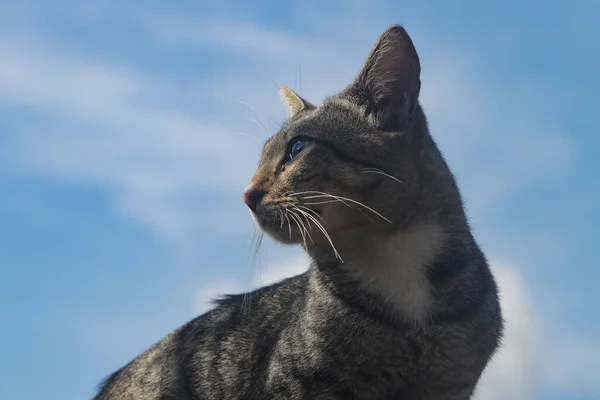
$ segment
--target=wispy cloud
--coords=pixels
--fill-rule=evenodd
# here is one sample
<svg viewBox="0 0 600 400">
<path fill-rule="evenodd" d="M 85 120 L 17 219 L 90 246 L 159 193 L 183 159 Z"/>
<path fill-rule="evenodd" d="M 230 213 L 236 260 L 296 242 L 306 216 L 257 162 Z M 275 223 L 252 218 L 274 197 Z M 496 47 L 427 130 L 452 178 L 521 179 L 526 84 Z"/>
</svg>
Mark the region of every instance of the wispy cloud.
<svg viewBox="0 0 600 400">
<path fill-rule="evenodd" d="M 491 261 L 492 268 L 498 282 L 501 300 L 501 304 L 505 320 L 505 336 L 501 347 L 488 366 L 483 375 L 477 391 L 477 398 L 481 400 L 498 400 L 511 399 L 534 400 L 538 389 L 540 364 L 543 346 L 543 339 L 541 323 L 538 318 L 539 312 L 532 303 L 530 291 L 518 269 L 514 266 L 501 262 Z"/>
<path fill-rule="evenodd" d="M 187 17 L 171 17 L 146 20 L 146 27 L 149 33 L 156 39 L 172 45 L 206 48 L 225 48 L 262 61 L 272 61 L 276 59 L 284 63 L 297 61 L 304 54 L 317 55 L 327 55 L 327 50 L 331 51 L 335 50 L 332 43 L 320 43 L 316 41 L 275 30 L 260 25 L 240 22 L 225 23 L 216 21 L 191 20 Z"/>
<path fill-rule="evenodd" d="M 224 190 L 241 187 L 246 174 L 226 160 L 230 156 L 242 164 L 256 156 L 246 151 L 247 141 L 239 138 L 232 130 L 164 104 L 160 99 L 169 88 L 167 83 L 126 68 L 87 62 L 77 55 L 62 53 L 58 50 L 48 51 L 39 44 L 0 36 L 0 51 L 3 61 L 0 71 L 0 101 L 31 108 L 56 123 L 49 125 L 28 125 L 12 137 L 11 148 L 4 149 L 6 156 L 14 161 L 14 165 L 36 173 L 80 183 L 105 187 L 113 192 L 118 209 L 126 216 L 134 218 L 165 236 L 181 235 L 189 230 L 199 211 L 190 199 L 208 189 Z"/>
<path fill-rule="evenodd" d="M 240 107 L 233 108 L 235 100 L 247 101 L 264 116 L 271 132 L 252 128 L 251 135 L 269 135 L 276 127 L 269 116 L 276 115 L 275 122 L 284 114 L 273 83 L 295 84 L 306 97 L 316 102 L 342 88 L 353 78 L 368 50 L 366 38 L 355 38 L 364 48 L 353 46 L 354 37 L 332 33 L 317 41 L 298 37 L 262 26 L 218 23 L 189 25 L 179 22 L 175 25 L 152 25 L 153 32 L 160 37 L 169 37 L 181 46 L 190 46 L 201 38 L 213 45 L 225 46 L 232 54 L 243 54 L 251 60 L 246 75 L 237 70 L 215 82 L 203 82 L 203 95 L 211 97 L 225 110 L 222 122 L 216 123 L 205 115 L 190 113 L 163 100 L 176 95 L 180 83 L 150 76 L 132 68 L 87 62 L 78 55 L 11 37 L 0 37 L 0 53 L 4 61 L 0 71 L 1 99 L 37 110 L 62 122 L 50 133 L 41 126 L 30 126 L 15 138 L 12 149 L 6 150 L 17 163 L 31 170 L 63 179 L 104 186 L 113 191 L 116 206 L 124 215 L 136 219 L 165 236 L 181 235 L 191 229 L 200 212 L 191 200 L 207 190 L 224 190 L 243 187 L 257 156 L 258 145 L 237 135 L 244 121 Z M 475 211 L 489 207 L 535 180 L 546 177 L 567 166 L 572 157 L 573 147 L 559 132 L 549 129 L 534 115 L 515 115 L 510 90 L 487 85 L 471 59 L 463 55 L 440 52 L 443 58 L 423 59 L 424 72 L 422 101 L 429 115 L 433 132 L 458 174 L 470 205 Z M 436 54 L 435 49 L 426 49 L 425 54 Z"/>
<path fill-rule="evenodd" d="M 422 54 L 423 75 L 422 102 L 427 112 L 434 137 L 438 140 L 458 175 L 470 204 L 479 212 L 502 202 L 532 183 L 552 177 L 570 167 L 576 152 L 574 144 L 533 108 L 520 108 L 522 98 L 542 100 L 546 93 L 543 88 L 520 81 L 498 85 L 492 83 L 478 65 L 477 56 L 457 49 L 436 48 L 434 41 L 421 35 L 417 44 Z M 207 24 L 182 19 L 171 25 L 150 26 L 151 31 L 160 38 L 172 32 L 171 44 L 195 51 L 191 44 L 199 44 L 198 37 L 210 38 L 210 42 L 228 49 L 232 54 L 243 55 L 247 71 L 212 84 L 216 95 L 223 103 L 239 98 L 249 101 L 262 113 L 280 115 L 278 100 L 275 94 L 276 85 L 283 84 L 295 87 L 306 98 L 317 103 L 323 98 L 340 90 L 353 79 L 376 37 L 366 39 L 364 34 L 344 31 L 343 35 L 335 30 L 320 30 L 321 36 L 317 38 L 296 37 L 290 33 L 255 25 L 211 22 Z M 200 27 L 190 36 L 191 27 Z"/>
<path fill-rule="evenodd" d="M 91 61 L 76 53 L 49 45 L 39 38 L 28 39 L 7 35 L 0 36 L 0 102 L 36 111 L 46 123 L 26 123 L 13 133 L 6 149 L 0 150 L 16 171 L 106 188 L 118 212 L 152 229 L 159 237 L 185 242 L 199 223 L 211 220 L 211 229 L 233 231 L 238 225 L 223 220 L 231 212 L 217 207 L 208 211 L 197 199 L 241 190 L 255 165 L 259 145 L 235 134 L 243 131 L 259 137 L 272 132 L 283 113 L 276 91 L 278 83 L 293 86 L 314 103 L 342 88 L 353 79 L 373 40 L 359 31 L 342 33 L 321 27 L 319 40 L 257 25 L 219 23 L 186 25 L 185 18 L 170 24 L 168 19 L 151 25 L 155 38 L 194 54 L 212 46 L 244 59 L 243 67 L 224 72 L 219 80 L 191 82 L 220 109 L 220 122 L 167 100 L 177 97 L 183 83 L 152 75 L 132 67 Z M 530 85 L 493 85 L 479 67 L 476 55 L 437 48 L 421 36 L 423 71 L 422 102 L 428 114 L 433 135 L 441 145 L 459 179 L 472 213 L 482 215 L 538 181 L 552 178 L 569 167 L 576 153 L 573 143 L 532 110 L 520 110 L 518 99 L 524 91 L 535 98 Z M 539 360 L 540 327 L 531 317 L 537 314 L 520 275 L 510 265 L 496 264 L 509 326 L 504 347 L 488 370 L 480 389 L 481 399 L 531 398 L 536 382 L 534 371 Z M 254 284 L 267 283 L 304 269 L 308 263 L 301 257 L 281 266 L 268 267 Z M 546 373 L 563 387 L 576 383 L 597 390 L 592 377 L 573 373 L 571 369 L 556 367 Z M 222 279 L 205 287 L 198 301 L 200 311 L 207 309 L 207 299 L 220 292 L 244 290 L 247 284 Z M 587 354 L 595 354 L 596 344 L 582 345 L 572 344 L 561 357 L 593 368 L 598 365 Z M 250 103 L 270 126 L 266 133 L 244 120 L 243 107 L 233 108 L 235 99 Z"/>
<path fill-rule="evenodd" d="M 247 280 L 236 278 L 221 279 L 202 286 L 198 292 L 198 312 L 202 313 L 214 307 L 213 300 L 225 294 L 232 294 L 241 293 L 278 282 L 286 278 L 300 274 L 308 269 L 310 262 L 305 253 L 300 253 L 288 258 L 287 260 L 276 260 L 266 265 L 256 265 L 256 269 L 252 270 Z"/>
</svg>

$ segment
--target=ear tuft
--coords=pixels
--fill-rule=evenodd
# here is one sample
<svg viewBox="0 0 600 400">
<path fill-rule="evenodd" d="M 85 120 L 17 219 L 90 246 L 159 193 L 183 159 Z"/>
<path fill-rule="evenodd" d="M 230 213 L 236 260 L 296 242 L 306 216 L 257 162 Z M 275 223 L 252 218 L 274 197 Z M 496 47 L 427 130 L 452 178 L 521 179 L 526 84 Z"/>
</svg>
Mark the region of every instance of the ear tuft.
<svg viewBox="0 0 600 400">
<path fill-rule="evenodd" d="M 289 119 L 297 115 L 302 112 L 307 110 L 313 107 L 310 103 L 305 100 L 298 95 L 291 89 L 285 86 L 281 86 L 279 92 L 282 99 L 286 105 L 288 109 L 288 113 Z"/>
</svg>

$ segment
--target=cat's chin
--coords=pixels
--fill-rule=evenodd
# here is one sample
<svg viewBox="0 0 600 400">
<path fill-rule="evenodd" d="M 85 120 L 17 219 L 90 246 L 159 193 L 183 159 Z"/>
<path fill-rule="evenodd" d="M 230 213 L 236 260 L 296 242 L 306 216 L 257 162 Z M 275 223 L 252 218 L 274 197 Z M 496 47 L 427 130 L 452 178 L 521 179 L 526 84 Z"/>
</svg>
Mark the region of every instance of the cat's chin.
<svg viewBox="0 0 600 400">
<path fill-rule="evenodd" d="M 288 226 L 287 224 L 275 223 L 269 223 L 262 219 L 254 212 L 250 210 L 250 213 L 254 222 L 259 229 L 276 241 L 283 244 L 290 245 L 304 243 L 301 234 L 295 226 Z"/>
</svg>

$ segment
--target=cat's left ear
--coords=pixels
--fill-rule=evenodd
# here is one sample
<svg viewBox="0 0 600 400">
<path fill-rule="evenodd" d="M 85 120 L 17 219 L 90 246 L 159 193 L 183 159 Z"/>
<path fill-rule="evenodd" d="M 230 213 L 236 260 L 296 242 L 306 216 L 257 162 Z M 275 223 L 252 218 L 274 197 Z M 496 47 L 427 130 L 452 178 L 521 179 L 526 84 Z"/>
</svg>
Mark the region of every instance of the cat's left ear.
<svg viewBox="0 0 600 400">
<path fill-rule="evenodd" d="M 288 114 L 289 118 L 293 117 L 304 111 L 314 108 L 312 104 L 302 98 L 292 90 L 285 86 L 280 86 L 280 95 L 282 99 L 286 105 L 288 110 Z"/>
<path fill-rule="evenodd" d="M 364 108 L 366 112 L 381 129 L 388 131 L 398 131 L 404 129 L 410 121 L 418 106 L 418 98 L 421 84 L 420 79 L 420 64 L 418 56 L 412 41 L 405 29 L 398 25 L 394 25 L 384 32 L 372 49 L 365 63 L 363 68 L 354 81 L 342 94 Z"/>
</svg>

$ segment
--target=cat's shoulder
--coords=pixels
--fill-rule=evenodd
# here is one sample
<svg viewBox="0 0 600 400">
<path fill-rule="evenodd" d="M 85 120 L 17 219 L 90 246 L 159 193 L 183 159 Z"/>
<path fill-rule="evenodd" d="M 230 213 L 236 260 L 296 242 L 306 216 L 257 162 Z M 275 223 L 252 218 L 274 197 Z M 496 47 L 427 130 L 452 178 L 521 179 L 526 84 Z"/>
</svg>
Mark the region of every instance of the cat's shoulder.
<svg viewBox="0 0 600 400">
<path fill-rule="evenodd" d="M 213 299 L 212 302 L 216 309 L 242 309 L 248 305 L 259 305 L 265 301 L 287 301 L 288 299 L 281 298 L 280 294 L 300 294 L 304 293 L 308 282 L 308 273 L 307 271 L 300 274 L 286 278 L 271 284 L 263 286 L 248 292 L 235 294 L 223 294 Z"/>
</svg>

